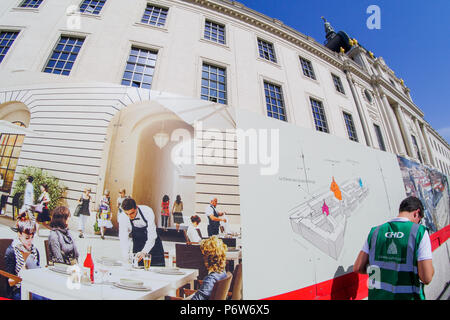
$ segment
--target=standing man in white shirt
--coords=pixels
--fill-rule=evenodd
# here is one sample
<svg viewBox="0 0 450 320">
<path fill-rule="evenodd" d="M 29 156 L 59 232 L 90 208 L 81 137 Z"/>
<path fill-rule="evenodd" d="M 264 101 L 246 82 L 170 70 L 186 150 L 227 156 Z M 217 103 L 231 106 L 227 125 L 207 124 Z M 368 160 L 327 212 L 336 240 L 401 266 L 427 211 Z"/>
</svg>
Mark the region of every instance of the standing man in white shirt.
<svg viewBox="0 0 450 320">
<path fill-rule="evenodd" d="M 28 176 L 24 193 L 24 201 L 23 206 L 21 211 L 26 210 L 30 219 L 30 220 L 34 221 L 35 219 L 33 212 L 34 200 L 34 187 L 32 183 L 34 179 L 32 176 Z"/>
<path fill-rule="evenodd" d="M 402 201 L 399 208 L 399 216 L 379 226 L 372 228 L 367 239 L 354 264 L 353 271 L 363 274 L 369 273 L 369 300 L 396 300 L 400 299 L 413 300 L 425 300 L 423 284 L 429 284 L 433 278 L 434 272 L 432 261 L 432 254 L 430 238 L 425 226 L 419 224 L 425 215 L 423 205 L 419 199 L 411 196 Z"/>
<path fill-rule="evenodd" d="M 143 259 L 146 253 L 150 253 L 152 257 L 151 260 L 151 266 L 165 266 L 164 253 L 162 242 L 156 232 L 155 217 L 153 210 L 149 207 L 144 205 L 137 206 L 135 200 L 131 198 L 125 198 L 122 203 L 123 214 L 118 215 L 119 231 L 119 239 L 123 257 L 126 262 L 128 258 L 129 248 L 130 245 L 129 240 L 131 238 L 133 254 L 136 254 L 136 259 L 139 263 L 139 265 L 143 265 Z"/>
<path fill-rule="evenodd" d="M 216 197 L 214 197 L 211 201 L 209 206 L 206 208 L 205 213 L 208 218 L 209 223 L 207 228 L 208 232 L 208 237 L 210 237 L 213 235 L 218 235 L 219 233 L 220 222 L 226 222 L 228 221 L 224 218 L 220 218 L 220 216 L 223 216 L 223 212 L 217 212 L 216 208 L 218 201 Z"/>
</svg>

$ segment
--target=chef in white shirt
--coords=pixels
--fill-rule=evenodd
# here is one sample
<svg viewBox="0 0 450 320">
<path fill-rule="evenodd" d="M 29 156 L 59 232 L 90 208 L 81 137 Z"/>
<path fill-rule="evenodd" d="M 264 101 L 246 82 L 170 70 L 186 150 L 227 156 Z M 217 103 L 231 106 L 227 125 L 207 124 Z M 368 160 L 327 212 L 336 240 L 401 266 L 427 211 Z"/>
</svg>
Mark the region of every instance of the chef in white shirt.
<svg viewBox="0 0 450 320">
<path fill-rule="evenodd" d="M 143 258 L 146 253 L 150 253 L 152 255 L 151 262 L 151 266 L 165 266 L 164 253 L 162 242 L 156 232 L 155 217 L 153 210 L 149 207 L 144 205 L 137 206 L 135 200 L 131 198 L 125 198 L 122 203 L 123 214 L 118 215 L 120 245 L 123 257 L 125 261 L 128 259 L 129 249 L 130 245 L 129 240 L 131 238 L 133 254 L 136 254 L 136 259 L 139 263 L 139 265 L 143 265 Z"/>
</svg>

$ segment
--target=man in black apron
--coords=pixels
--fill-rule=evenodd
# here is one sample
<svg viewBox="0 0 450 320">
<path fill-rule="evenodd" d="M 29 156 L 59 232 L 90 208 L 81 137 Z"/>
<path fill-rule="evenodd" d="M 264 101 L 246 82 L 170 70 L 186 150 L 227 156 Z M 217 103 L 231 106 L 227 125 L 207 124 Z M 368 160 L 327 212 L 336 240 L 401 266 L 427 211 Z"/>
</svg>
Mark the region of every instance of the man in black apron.
<svg viewBox="0 0 450 320">
<path fill-rule="evenodd" d="M 145 252 L 144 249 L 149 239 L 148 234 L 149 217 L 143 214 L 143 210 L 151 209 L 145 206 L 137 206 L 135 200 L 131 198 L 123 199 L 122 206 L 123 211 L 130 221 L 131 227 L 131 231 L 129 235 L 131 237 L 133 244 L 133 253 L 136 254 L 136 258 L 141 266 L 143 265 L 143 258 L 146 253 L 151 253 L 151 266 L 165 266 L 164 253 L 162 242 L 156 232 L 156 226 L 153 234 L 157 236 L 153 246 L 149 252 Z M 136 223 L 137 220 L 142 220 L 137 226 Z M 121 241 L 126 241 L 129 239 L 121 239 Z M 154 220 L 154 216 L 150 218 Z"/>
<path fill-rule="evenodd" d="M 219 233 L 220 222 L 222 221 L 224 222 L 228 221 L 224 218 L 219 218 L 224 214 L 221 212 L 217 212 L 216 210 L 217 202 L 217 198 L 213 198 L 210 203 L 210 205 L 206 210 L 205 214 L 207 215 L 209 223 L 207 229 L 208 233 L 208 237 L 210 237 L 213 235 L 218 235 Z"/>
</svg>

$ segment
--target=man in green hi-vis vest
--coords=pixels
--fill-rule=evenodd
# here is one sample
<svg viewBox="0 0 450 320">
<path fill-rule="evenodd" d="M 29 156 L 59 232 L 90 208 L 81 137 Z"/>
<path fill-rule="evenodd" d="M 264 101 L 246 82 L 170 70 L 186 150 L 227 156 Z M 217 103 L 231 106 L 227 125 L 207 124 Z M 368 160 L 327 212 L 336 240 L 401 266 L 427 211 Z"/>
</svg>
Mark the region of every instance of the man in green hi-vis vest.
<svg viewBox="0 0 450 320">
<path fill-rule="evenodd" d="M 354 264 L 354 271 L 363 274 L 369 274 L 369 300 L 425 300 L 423 284 L 429 284 L 434 274 L 430 237 L 425 226 L 419 224 L 424 216 L 424 207 L 419 199 L 411 196 L 401 202 L 398 216 L 385 224 L 372 228 L 367 239 Z"/>
</svg>

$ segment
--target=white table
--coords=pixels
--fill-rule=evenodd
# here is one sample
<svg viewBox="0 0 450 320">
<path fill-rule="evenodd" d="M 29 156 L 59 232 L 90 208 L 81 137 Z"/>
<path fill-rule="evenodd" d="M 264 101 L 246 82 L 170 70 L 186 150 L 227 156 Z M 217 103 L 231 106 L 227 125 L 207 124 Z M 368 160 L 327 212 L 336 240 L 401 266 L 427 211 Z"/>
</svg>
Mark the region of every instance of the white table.
<svg viewBox="0 0 450 320">
<path fill-rule="evenodd" d="M 226 260 L 230 260 L 234 261 L 234 266 L 235 266 L 239 263 L 239 259 L 243 258 L 242 257 L 242 251 L 240 250 L 231 250 L 226 252 Z"/>
<path fill-rule="evenodd" d="M 128 267 L 107 267 L 112 273 L 111 281 L 117 281 L 121 278 L 126 278 L 144 281 L 144 285 L 152 287 L 152 291 L 135 291 L 118 288 L 110 284 L 103 284 L 81 285 L 79 289 L 73 288 L 71 290 L 67 284 L 68 275 L 63 274 L 52 271 L 47 268 L 24 270 L 21 273 L 22 280 L 21 285 L 21 300 L 29 300 L 31 292 L 53 300 L 127 300 L 148 299 L 150 300 L 163 299 L 165 295 L 175 296 L 176 289 L 187 284 L 192 284 L 198 275 L 198 270 L 194 269 L 179 269 L 186 273 L 183 275 L 167 275 L 154 272 L 158 269 L 162 269 L 162 267 L 151 267 L 150 271 L 129 269 Z"/>
</svg>

